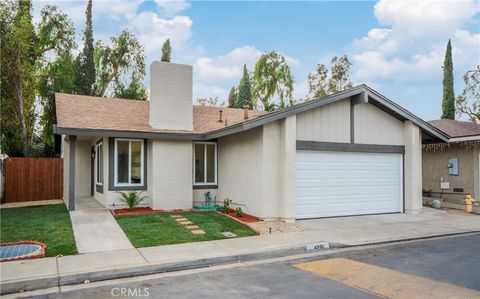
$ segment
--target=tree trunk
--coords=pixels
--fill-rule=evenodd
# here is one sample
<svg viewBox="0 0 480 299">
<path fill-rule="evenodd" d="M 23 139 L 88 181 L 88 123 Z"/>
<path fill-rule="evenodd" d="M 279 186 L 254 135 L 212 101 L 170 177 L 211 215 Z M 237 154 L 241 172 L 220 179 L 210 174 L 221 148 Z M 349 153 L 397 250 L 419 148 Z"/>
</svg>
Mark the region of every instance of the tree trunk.
<svg viewBox="0 0 480 299">
<path fill-rule="evenodd" d="M 29 142 L 24 111 L 23 98 L 23 90 L 20 82 L 19 81 L 16 85 L 16 98 L 17 114 L 19 121 L 21 129 L 21 139 L 22 143 L 23 153 L 25 157 L 29 157 L 30 155 L 30 142 Z"/>
</svg>

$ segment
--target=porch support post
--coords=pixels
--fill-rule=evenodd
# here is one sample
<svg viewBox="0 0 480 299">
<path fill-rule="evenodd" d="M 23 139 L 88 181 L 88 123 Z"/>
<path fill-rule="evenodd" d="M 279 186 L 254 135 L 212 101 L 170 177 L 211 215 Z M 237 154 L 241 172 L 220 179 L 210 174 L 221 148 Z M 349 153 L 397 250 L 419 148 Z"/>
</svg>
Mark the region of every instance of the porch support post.
<svg viewBox="0 0 480 299">
<path fill-rule="evenodd" d="M 69 186 L 68 200 L 69 204 L 68 205 L 69 211 L 75 211 L 75 159 L 76 139 L 77 137 L 73 135 L 69 135 Z"/>
</svg>

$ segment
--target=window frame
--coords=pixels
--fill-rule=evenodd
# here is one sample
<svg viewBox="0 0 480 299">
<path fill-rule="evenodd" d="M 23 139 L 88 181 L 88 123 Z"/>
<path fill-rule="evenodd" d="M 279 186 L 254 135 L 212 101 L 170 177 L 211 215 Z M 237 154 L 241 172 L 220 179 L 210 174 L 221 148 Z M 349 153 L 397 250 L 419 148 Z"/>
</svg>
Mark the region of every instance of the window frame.
<svg viewBox="0 0 480 299">
<path fill-rule="evenodd" d="M 142 139 L 118 138 L 115 138 L 114 143 L 114 187 L 143 187 L 145 184 L 144 169 L 145 165 L 144 163 L 145 159 L 144 154 L 144 140 Z M 118 141 L 129 141 L 128 154 L 128 183 L 118 183 Z M 141 168 L 140 166 L 141 183 L 131 183 L 131 147 L 132 142 L 141 142 Z"/>
<path fill-rule="evenodd" d="M 96 177 L 95 184 L 99 186 L 103 186 L 104 178 L 104 156 L 103 145 L 103 141 L 99 141 L 95 146 L 96 170 Z M 99 165 L 99 160 L 100 154 L 102 158 L 101 161 L 101 165 Z M 100 171 L 101 169 L 101 174 L 99 173 Z"/>
<path fill-rule="evenodd" d="M 193 161 L 192 165 L 193 179 L 193 186 L 210 186 L 214 187 L 218 185 L 218 146 L 217 142 L 208 142 L 201 141 L 197 142 L 193 142 Z M 204 146 L 204 182 L 196 182 L 196 178 L 195 177 L 196 172 L 195 157 L 196 159 L 195 146 L 199 144 Z M 214 145 L 214 182 L 207 182 L 207 153 L 206 146 L 208 145 Z"/>
</svg>

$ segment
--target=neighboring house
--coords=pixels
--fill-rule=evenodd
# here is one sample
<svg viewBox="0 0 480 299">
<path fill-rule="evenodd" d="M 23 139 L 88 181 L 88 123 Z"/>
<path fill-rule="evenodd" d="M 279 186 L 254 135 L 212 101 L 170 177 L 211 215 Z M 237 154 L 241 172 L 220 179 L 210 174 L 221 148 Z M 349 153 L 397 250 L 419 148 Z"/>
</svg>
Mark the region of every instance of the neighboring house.
<svg viewBox="0 0 480 299">
<path fill-rule="evenodd" d="M 458 121 L 446 119 L 442 119 L 428 122 L 433 126 L 442 131 L 450 136 L 449 143 L 434 144 L 424 145 L 423 154 L 423 188 L 425 197 L 441 197 L 445 202 L 453 207 L 462 207 L 466 195 L 469 194 L 477 200 L 480 200 L 480 194 L 479 190 L 480 186 L 479 165 L 480 161 L 479 157 L 480 153 L 480 125 L 468 122 Z M 440 182 L 443 182 L 443 190 Z"/>
<path fill-rule="evenodd" d="M 75 202 L 86 196 L 92 196 L 108 208 L 124 207 L 115 190 L 144 190 L 150 199 L 145 205 L 161 210 L 191 209 L 193 201 L 202 200 L 207 190 L 220 201 L 227 198 L 242 206 L 246 212 L 265 219 L 279 218 L 288 221 L 305 218 L 400 212 L 419 213 L 422 206 L 422 142 L 437 143 L 448 141 L 448 136 L 365 85 L 273 112 L 266 113 L 237 109 L 192 106 L 192 66 L 155 61 L 150 68 L 150 101 L 110 99 L 56 93 L 57 133 L 62 135 L 65 179 L 65 200 L 70 210 L 75 210 Z"/>
</svg>

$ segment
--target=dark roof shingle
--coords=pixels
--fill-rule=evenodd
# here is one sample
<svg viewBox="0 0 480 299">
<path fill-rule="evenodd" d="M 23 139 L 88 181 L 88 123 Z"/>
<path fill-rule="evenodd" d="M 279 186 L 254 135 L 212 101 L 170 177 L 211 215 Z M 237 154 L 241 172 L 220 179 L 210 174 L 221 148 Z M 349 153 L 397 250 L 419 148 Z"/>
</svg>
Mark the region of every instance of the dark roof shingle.
<svg viewBox="0 0 480 299">
<path fill-rule="evenodd" d="M 480 125 L 471 122 L 459 121 L 447 119 L 441 119 L 437 120 L 428 121 L 429 124 L 442 131 L 449 135 L 451 138 L 473 136 L 480 135 Z"/>
</svg>

